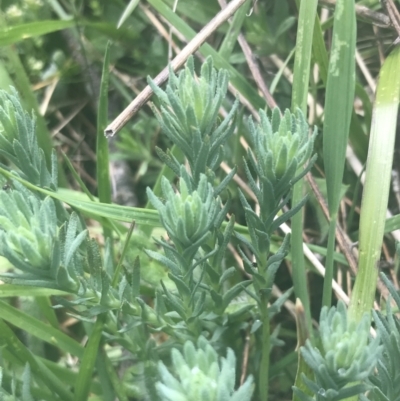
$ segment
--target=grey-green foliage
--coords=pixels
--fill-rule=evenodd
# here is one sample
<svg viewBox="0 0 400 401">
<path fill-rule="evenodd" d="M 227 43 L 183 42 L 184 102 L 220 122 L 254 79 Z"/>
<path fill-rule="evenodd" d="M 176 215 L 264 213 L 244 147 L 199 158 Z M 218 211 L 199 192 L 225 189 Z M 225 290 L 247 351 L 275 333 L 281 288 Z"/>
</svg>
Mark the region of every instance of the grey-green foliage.
<svg viewBox="0 0 400 401">
<path fill-rule="evenodd" d="M 250 282 L 239 283 L 235 286 L 224 292 L 222 286 L 234 272 L 234 268 L 227 269 L 224 274 L 221 266 L 221 262 L 228 243 L 233 231 L 233 220 L 229 223 L 224 231 L 219 231 L 226 214 L 229 205 L 222 205 L 221 201 L 204 174 L 200 175 L 198 185 L 193 185 L 191 178 L 182 165 L 179 183 L 179 191 L 175 192 L 169 182 L 164 177 L 162 184 L 164 203 L 156 197 L 149 188 L 147 191 L 149 198 L 155 208 L 159 211 L 161 221 L 168 234 L 172 244 L 162 239 L 157 241 L 164 248 L 164 255 L 148 250 L 148 255 L 162 263 L 169 269 L 169 276 L 176 285 L 177 292 L 169 291 L 163 285 L 163 293 L 158 293 L 156 310 L 160 318 L 167 319 L 172 317 L 174 321 L 169 321 L 169 325 L 177 324 L 181 319 L 179 335 L 183 336 L 186 331 L 188 338 L 197 338 L 204 328 L 204 321 L 207 321 L 208 330 L 212 333 L 212 324 L 217 322 L 231 302 Z"/>
<path fill-rule="evenodd" d="M 164 176 L 161 183 L 163 195 L 166 200 L 165 205 L 160 201 L 148 187 L 147 192 L 148 196 L 154 207 L 159 211 L 161 221 L 169 236 L 173 241 L 182 251 L 186 250 L 192 246 L 195 254 L 199 246 L 206 241 L 212 227 L 218 224 L 225 216 L 221 214 L 220 200 L 214 197 L 214 193 L 213 188 L 207 180 L 206 176 L 201 174 L 197 188 L 193 188 L 192 184 L 190 180 L 185 180 L 186 176 L 183 171 L 179 183 L 179 192 L 175 192 L 168 181 Z"/>
<path fill-rule="evenodd" d="M 88 239 L 87 231 L 82 226 L 77 214 L 72 213 L 67 222 L 59 223 L 57 217 L 56 210 L 53 200 L 47 196 L 43 201 L 30 191 L 22 189 L 15 181 L 14 185 L 18 188 L 0 192 L 0 255 L 8 259 L 19 272 L 10 272 L 2 273 L 1 277 L 4 281 L 16 284 L 30 285 L 53 288 L 71 292 L 83 297 L 91 296 L 98 300 L 102 299 L 104 306 L 116 305 L 113 292 L 108 290 L 110 279 L 103 268 L 100 254 L 97 243 Z M 89 277 L 86 272 L 92 273 Z"/>
<path fill-rule="evenodd" d="M 57 221 L 57 217 L 54 203 L 50 197 L 46 197 L 43 201 L 27 191 L 24 193 L 17 190 L 9 189 L 0 192 L 0 254 L 6 257 L 17 267 L 33 274 L 40 274 L 51 266 L 51 257 L 53 242 L 58 233 Z"/>
<path fill-rule="evenodd" d="M 163 132 L 183 153 L 188 161 L 194 184 L 197 184 L 200 178 L 200 174 L 205 174 L 212 180 L 215 171 L 219 166 L 223 158 L 223 144 L 233 132 L 235 127 L 233 120 L 238 104 L 237 100 L 222 122 L 219 116 L 219 111 L 226 96 L 229 80 L 229 75 L 227 71 L 222 69 L 217 72 L 213 67 L 212 57 L 208 57 L 203 64 L 199 78 L 195 76 L 193 56 L 187 60 L 185 68 L 176 76 L 170 67 L 169 80 L 165 92 L 161 89 L 149 78 L 148 82 L 161 104 L 161 111 L 154 110 Z M 179 176 L 181 171 L 180 164 L 170 153 L 166 153 L 158 149 L 158 153 L 161 159 Z"/>
<path fill-rule="evenodd" d="M 374 401 L 400 401 L 400 321 L 393 313 L 391 304 L 392 298 L 388 297 L 386 305 L 386 314 L 379 311 L 373 311 L 374 320 L 383 345 L 383 352 L 380 356 L 376 368 L 376 374 L 370 375 L 370 381 L 374 387 L 372 391 L 371 390 L 367 398 Z M 400 297 L 392 284 L 382 272 L 381 277 L 388 288 L 398 308 L 400 308 Z"/>
<path fill-rule="evenodd" d="M 65 306 L 72 307 L 76 304 L 80 304 L 80 313 L 95 315 L 111 308 L 119 308 L 129 294 L 130 283 L 125 283 L 125 290 L 110 288 L 112 268 L 104 268 L 98 245 L 94 240 L 90 240 L 84 225 L 76 213 L 68 214 L 61 202 L 36 193 L 26 188 L 15 179 L 12 178 L 8 189 L 0 191 L 0 255 L 9 260 L 16 270 L 0 274 L 2 280 L 16 284 L 55 288 L 76 294 L 77 298 L 72 301 L 60 300 Z M 15 176 L 20 175 L 32 184 L 57 190 L 57 159 L 53 151 L 51 169 L 47 167 L 43 151 L 38 144 L 35 129 L 35 119 L 23 110 L 17 94 L 13 88 L 11 94 L 0 91 L 0 154 L 13 164 L 11 168 L 4 166 Z"/>
<path fill-rule="evenodd" d="M 275 218 L 280 210 L 290 201 L 292 185 L 306 174 L 312 166 L 315 156 L 301 173 L 297 174 L 298 169 L 310 158 L 317 129 L 309 136 L 309 127 L 302 112 L 298 110 L 296 114 L 292 114 L 288 109 L 281 118 L 279 109 L 274 109 L 270 120 L 264 111 L 260 110 L 260 123 L 256 125 L 250 118 L 249 123 L 249 129 L 251 138 L 252 150 L 248 149 L 248 158 L 250 166 L 244 160 L 244 165 L 248 183 L 257 199 L 260 210 L 259 215 L 255 212 L 243 193 L 239 191 L 240 199 L 243 207 L 250 236 L 250 241 L 243 236 L 236 234 L 243 244 L 247 246 L 253 253 L 258 267 L 254 267 L 251 261 L 243 251 L 241 253 L 246 271 L 252 275 L 258 292 L 262 292 L 264 297 L 268 299 L 276 271 L 287 252 L 288 237 L 283 243 L 279 251 L 269 258 L 271 235 L 280 225 L 290 219 L 304 205 L 306 198 L 301 202 L 279 216 Z M 263 302 L 255 292 L 253 296 L 261 303 Z"/>
<path fill-rule="evenodd" d="M 338 306 L 330 308 L 324 307 L 321 312 L 320 323 L 321 349 L 314 347 L 308 339 L 306 345 L 300 349 L 304 359 L 314 372 L 314 382 L 303 375 L 303 379 L 308 388 L 314 393 L 316 397 L 310 397 L 297 388 L 293 388 L 295 392 L 302 401 L 321 401 L 325 400 L 336 401 L 364 393 L 370 387 L 367 382 L 368 377 L 375 367 L 382 351 L 379 336 L 371 340 L 369 333 L 370 327 L 368 314 L 365 314 L 359 325 L 353 321 L 349 322 L 347 316 L 347 309 L 343 302 L 339 301 Z"/>
<path fill-rule="evenodd" d="M 16 166 L 19 170 L 23 178 L 35 185 L 49 188 L 56 190 L 58 186 L 58 179 L 57 156 L 53 149 L 51 160 L 51 166 L 50 170 L 47 168 L 45 156 L 43 150 L 39 147 L 36 135 L 36 121 L 34 115 L 30 115 L 23 109 L 17 93 L 15 89 L 11 87 L 11 93 L 4 91 L 0 91 L 0 155 L 2 155 Z"/>
<path fill-rule="evenodd" d="M 234 271 L 233 267 L 224 271 L 221 267 L 225 250 L 234 231 L 233 216 L 225 230 L 221 229 L 222 220 L 229 210 L 230 202 L 221 207 L 218 196 L 235 174 L 235 169 L 216 188 L 212 188 L 214 172 L 222 160 L 222 146 L 234 129 L 233 118 L 237 106 L 236 102 L 222 123 L 218 116 L 228 85 L 228 75 L 226 71 L 215 72 L 210 57 L 202 66 L 200 77 L 195 77 L 193 59 L 189 59 L 185 69 L 176 76 L 171 69 L 169 81 L 165 92 L 148 80 L 161 104 L 161 112 L 155 111 L 163 131 L 182 152 L 190 165 L 188 171 L 170 154 L 159 151 L 160 158 L 180 177 L 180 193 L 175 194 L 171 186 L 165 179 L 162 183 L 165 204 L 156 198 L 152 191 L 148 190 L 149 199 L 160 214 L 162 223 L 172 242 L 158 241 L 164 250 L 165 256 L 149 251 L 149 255 L 163 263 L 170 271 L 170 276 L 176 285 L 177 293 L 164 292 L 159 304 L 165 315 L 177 314 L 184 320 L 189 332 L 201 332 L 201 319 L 210 319 L 210 315 L 221 316 L 231 301 L 253 281 L 239 283 L 224 293 L 222 285 Z M 287 111 L 281 119 L 279 110 L 273 110 L 271 123 L 261 110 L 261 124 L 256 126 L 250 121 L 250 130 L 254 154 L 249 152 L 251 166 L 256 174 L 255 179 L 246 163 L 245 169 L 251 188 L 259 201 L 260 215 L 256 214 L 241 192 L 240 197 L 244 208 L 250 239 L 235 234 L 254 255 L 257 263 L 256 269 L 245 252 L 241 253 L 247 273 L 252 274 L 255 291 L 247 290 L 248 294 L 261 305 L 267 305 L 276 270 L 287 253 L 288 241 L 287 237 L 278 252 L 269 258 L 270 238 L 275 230 L 301 208 L 305 200 L 273 221 L 277 213 L 290 199 L 291 186 L 310 169 L 311 163 L 303 173 L 296 176 L 297 171 L 310 157 L 316 132 L 310 137 L 308 125 L 301 111 L 294 115 Z M 276 312 L 283 301 L 288 297 L 288 292 L 271 309 L 263 308 L 263 314 L 265 318 Z"/>
<path fill-rule="evenodd" d="M 299 109 L 294 115 L 287 109 L 281 118 L 279 109 L 275 108 L 272 112 L 271 120 L 264 111 L 260 109 L 260 123 L 256 124 L 249 118 L 249 128 L 252 146 L 248 151 L 248 158 L 251 166 L 255 171 L 259 184 L 257 185 L 245 161 L 246 174 L 250 185 L 256 196 L 261 208 L 260 213 L 260 219 L 266 226 L 270 226 L 279 209 L 288 201 L 288 194 L 294 184 L 308 171 L 310 167 L 296 176 L 297 171 L 312 155 L 314 140 L 317 134 L 316 128 L 310 137 L 309 132 L 309 127 L 304 115 Z M 283 220 L 287 220 L 289 216 L 282 215 L 278 220 L 281 224 Z M 276 222 L 272 226 L 272 232 L 280 225 Z"/>
<path fill-rule="evenodd" d="M 213 188 L 215 172 L 223 158 L 223 145 L 234 130 L 233 118 L 238 105 L 236 101 L 226 117 L 221 121 L 219 113 L 226 96 L 228 85 L 228 73 L 224 70 L 216 71 L 213 67 L 212 59 L 208 58 L 202 66 L 200 77 L 195 75 L 193 58 L 190 58 L 182 71 L 176 76 L 171 68 L 168 84 L 164 92 L 149 79 L 149 83 L 159 100 L 161 107 L 161 111 L 154 110 L 163 132 L 182 151 L 190 167 L 186 170 L 171 153 L 158 150 L 159 156 L 175 173 L 180 179 L 177 193 L 166 179 L 162 180 L 163 201 L 159 200 L 149 188 L 147 191 L 150 201 L 159 212 L 161 221 L 171 241 L 157 240 L 158 244 L 162 246 L 164 254 L 148 251 L 150 256 L 164 264 L 169 269 L 169 276 L 176 285 L 176 291 L 168 291 L 163 285 L 163 291 L 157 292 L 156 314 L 172 329 L 179 326 L 179 330 L 173 330 L 174 335 L 182 339 L 196 339 L 204 330 L 217 336 L 227 329 L 228 321 L 226 312 L 232 300 L 239 295 L 250 282 L 238 283 L 230 288 L 227 284 L 235 271 L 234 267 L 224 268 L 223 263 L 226 249 L 233 233 L 234 217 L 223 230 L 222 223 L 230 207 L 230 199 L 223 205 L 218 195 L 225 189 L 235 173 L 235 169 L 217 186 Z M 253 302 L 234 312 L 237 318 L 247 312 L 254 306 Z"/>
<path fill-rule="evenodd" d="M 86 235 L 79 223 L 76 215 L 72 215 L 69 222 L 59 228 L 54 201 L 48 196 L 43 201 L 30 191 L 22 189 L 17 183 L 13 184 L 18 188 L 0 192 L 0 255 L 5 257 L 18 269 L 24 273 L 3 273 L 2 277 L 7 280 L 29 285 L 35 284 L 43 286 L 69 290 L 79 284 L 72 284 L 73 280 L 67 272 L 77 249 L 84 239 Z M 68 230 L 68 241 L 60 245 L 60 235 L 63 230 Z M 65 252 L 61 257 L 61 246 Z M 76 239 L 77 230 L 81 233 Z"/>
<path fill-rule="evenodd" d="M 161 401 L 250 401 L 253 391 L 252 377 L 250 376 L 246 381 L 238 390 L 234 390 L 236 376 L 235 373 L 236 360 L 233 350 L 227 349 L 227 358 L 219 358 L 217 353 L 205 338 L 201 336 L 197 342 L 197 349 L 191 341 L 187 341 L 184 345 L 182 353 L 175 349 L 171 351 L 173 373 L 175 373 L 176 377 L 172 374 L 162 362 L 159 362 L 159 369 L 161 380 L 156 386 Z"/>
</svg>

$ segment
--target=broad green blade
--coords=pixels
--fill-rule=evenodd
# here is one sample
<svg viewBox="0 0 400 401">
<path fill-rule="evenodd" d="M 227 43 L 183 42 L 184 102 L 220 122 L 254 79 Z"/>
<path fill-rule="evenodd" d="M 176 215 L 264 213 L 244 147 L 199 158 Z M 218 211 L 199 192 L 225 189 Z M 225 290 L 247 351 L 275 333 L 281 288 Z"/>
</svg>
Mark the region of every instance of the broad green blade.
<svg viewBox="0 0 400 401">
<path fill-rule="evenodd" d="M 128 4 L 120 18 L 117 25 L 117 28 L 118 30 L 129 17 L 133 12 L 137 6 L 139 4 L 140 0 L 130 0 L 129 4 Z"/>
<path fill-rule="evenodd" d="M 330 56 L 326 89 L 323 137 L 323 152 L 326 177 L 328 206 L 331 219 L 328 240 L 328 249 L 323 294 L 323 305 L 331 307 L 333 273 L 336 224 L 337 213 L 341 197 L 341 189 L 345 164 L 346 151 L 353 108 L 355 85 L 355 58 L 356 36 L 356 21 L 354 0 L 338 0 L 335 7 L 332 48 Z"/>
<path fill-rule="evenodd" d="M 340 200 L 340 190 L 342 182 L 345 163 L 345 155 L 353 106 L 355 86 L 355 61 L 356 27 L 355 9 L 354 0 L 337 0 L 335 10 L 332 47 L 330 57 L 326 90 L 323 135 L 323 148 L 324 162 L 327 184 L 327 195 L 328 205 L 331 217 L 335 219 Z"/>
<path fill-rule="evenodd" d="M 62 291 L 54 289 L 33 287 L 29 286 L 18 285 L 8 284 L 2 284 L 0 287 L 0 298 L 4 298 L 20 296 L 42 297 L 55 296 L 59 296 L 68 295 L 69 293 Z"/>
<path fill-rule="evenodd" d="M 98 194 L 100 202 L 105 203 L 111 203 L 111 187 L 109 165 L 109 154 L 108 141 L 104 134 L 104 130 L 108 123 L 108 91 L 109 73 L 110 51 L 110 41 L 107 45 L 104 58 L 100 90 L 97 120 L 97 132 L 96 151 L 97 161 L 96 168 L 97 178 Z"/>
<path fill-rule="evenodd" d="M 250 2 L 246 2 L 235 14 L 233 18 L 232 22 L 226 35 L 220 47 L 218 52 L 221 57 L 228 60 L 232 53 L 238 37 L 245 18 L 251 4 Z"/>
<path fill-rule="evenodd" d="M 303 1 L 297 2 L 299 9 L 299 17 L 296 41 L 291 109 L 294 113 L 299 108 L 306 116 L 307 110 L 307 98 L 309 87 L 309 83 L 314 25 L 317 12 L 317 0 Z M 305 329 L 308 333 L 312 333 L 310 304 L 307 286 L 307 282 L 306 271 L 303 252 L 303 217 L 302 213 L 298 213 L 291 218 L 292 228 L 291 244 L 292 262 L 293 280 L 295 295 L 303 307 Z M 309 377 L 310 373 L 299 351 L 298 356 L 299 360 L 295 383 L 297 387 L 302 387 L 302 375 Z M 293 189 L 292 201 L 292 205 L 298 204 L 303 197 L 303 179 L 296 183 Z M 293 393 L 293 400 L 298 401 L 297 396 Z"/>
<path fill-rule="evenodd" d="M 400 229 L 400 214 L 398 214 L 387 219 L 385 223 L 384 232 L 385 233 L 389 233 L 393 231 L 398 230 Z"/>
<path fill-rule="evenodd" d="M 35 357 L 27 347 L 20 341 L 16 335 L 4 321 L 0 318 L 0 347 L 8 351 L 13 360 L 17 362 L 21 366 L 25 366 L 28 362 L 34 376 L 41 380 L 45 386 L 59 396 L 59 399 L 65 401 L 73 401 L 74 399 L 73 395 L 59 379 L 41 362 L 39 358 Z M 4 358 L 5 353 L 3 355 Z"/>
<path fill-rule="evenodd" d="M 309 86 L 309 80 L 311 64 L 311 55 L 313 39 L 314 26 L 318 1 L 316 0 L 300 1 L 299 17 L 296 40 L 295 57 L 293 76 L 292 101 L 292 109 L 293 113 L 299 107 L 305 115 L 307 111 L 307 98 Z"/>
<path fill-rule="evenodd" d="M 36 186 L 12 174 L 8 171 L 0 167 L 0 173 L 6 177 L 11 179 L 15 179 L 31 190 L 39 192 L 66 203 L 89 216 L 105 217 L 111 219 L 127 222 L 132 222 L 134 219 L 137 225 L 149 225 L 155 227 L 161 227 L 161 225 L 157 211 L 117 205 L 115 204 L 109 204 L 80 200 L 75 197 L 65 195 L 50 191 Z"/>
<path fill-rule="evenodd" d="M 13 325 L 42 340 L 61 349 L 62 350 L 76 356 L 81 357 L 83 354 L 83 347 L 77 342 L 59 330 L 46 324 L 24 312 L 18 309 L 13 307 L 6 302 L 0 301 L 0 317 Z"/>
<path fill-rule="evenodd" d="M 359 256 L 359 269 L 352 295 L 349 312 L 352 318 L 359 321 L 365 312 L 370 312 L 375 298 L 376 284 L 378 273 L 378 269 L 376 265 L 380 258 L 386 219 L 386 215 L 390 186 L 392 165 L 400 95 L 400 48 L 398 45 L 387 58 L 381 69 L 374 106 L 366 171 L 366 176 L 360 214 Z M 394 221 L 399 220 L 397 215 Z"/>
<path fill-rule="evenodd" d="M 75 26 L 76 22 L 73 20 L 62 21 L 58 20 L 45 20 L 43 21 L 37 21 L 13 26 L 9 27 L 3 27 L 0 31 L 0 47 L 14 44 L 25 39 L 35 37 L 49 33 L 61 30 Z"/>
<path fill-rule="evenodd" d="M 78 377 L 75 386 L 74 401 L 86 401 L 88 397 L 97 355 L 99 352 L 100 342 L 103 328 L 106 318 L 106 313 L 98 316 L 85 348 L 83 357 L 81 361 Z"/>
</svg>

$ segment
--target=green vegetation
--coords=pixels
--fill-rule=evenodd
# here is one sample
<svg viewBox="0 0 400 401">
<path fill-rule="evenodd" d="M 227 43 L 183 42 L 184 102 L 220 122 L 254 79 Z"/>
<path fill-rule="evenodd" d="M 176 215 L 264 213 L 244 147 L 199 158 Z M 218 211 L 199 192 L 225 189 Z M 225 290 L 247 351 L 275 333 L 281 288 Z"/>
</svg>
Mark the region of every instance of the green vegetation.
<svg viewBox="0 0 400 401">
<path fill-rule="evenodd" d="M 398 277 L 400 249 L 400 165 L 394 155 L 399 152 L 396 136 L 400 87 L 400 47 L 395 41 L 400 18 L 394 1 L 316 0 L 287 1 L 213 0 L 90 0 L 4 0 L 0 7 L 0 299 L 0 400 L 181 401 L 353 400 L 400 401 L 400 335 Z"/>
</svg>

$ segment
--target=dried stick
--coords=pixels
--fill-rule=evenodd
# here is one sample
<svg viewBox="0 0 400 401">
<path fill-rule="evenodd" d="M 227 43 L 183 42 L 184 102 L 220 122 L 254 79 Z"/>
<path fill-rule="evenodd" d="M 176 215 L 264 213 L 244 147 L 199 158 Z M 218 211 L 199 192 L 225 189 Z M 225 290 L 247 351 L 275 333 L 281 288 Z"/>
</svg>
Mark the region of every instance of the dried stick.
<svg viewBox="0 0 400 401">
<path fill-rule="evenodd" d="M 396 41 L 395 40 L 395 44 L 397 44 L 400 36 L 400 15 L 393 1 L 394 0 L 381 0 L 381 2 L 383 6 L 386 10 L 390 20 L 398 35 L 398 37 Z"/>
</svg>

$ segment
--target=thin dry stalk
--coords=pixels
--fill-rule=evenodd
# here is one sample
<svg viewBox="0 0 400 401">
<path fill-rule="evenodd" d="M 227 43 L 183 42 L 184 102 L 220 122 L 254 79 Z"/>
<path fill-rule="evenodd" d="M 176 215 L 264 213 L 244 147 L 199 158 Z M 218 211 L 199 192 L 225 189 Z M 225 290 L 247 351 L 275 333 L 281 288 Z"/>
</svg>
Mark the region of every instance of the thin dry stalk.
<svg viewBox="0 0 400 401">
<path fill-rule="evenodd" d="M 243 353 L 243 359 L 241 375 L 240 381 L 240 385 L 241 385 L 245 382 L 247 375 L 248 361 L 249 357 L 250 343 L 250 337 L 249 328 L 246 332 L 245 343 Z"/>
<path fill-rule="evenodd" d="M 357 272 L 357 261 L 352 251 L 352 243 L 345 232 L 342 229 L 338 223 L 335 235 L 340 248 L 349 264 L 351 271 L 355 276 Z M 320 191 L 314 179 L 310 173 L 306 174 L 306 178 L 317 200 L 326 219 L 329 221 L 329 213 L 326 201 Z"/>
<path fill-rule="evenodd" d="M 383 6 L 386 10 L 392 25 L 395 29 L 398 35 L 398 37 L 395 43 L 399 43 L 398 42 L 400 35 L 400 15 L 393 1 L 394 0 L 383 0 L 381 1 Z"/>
</svg>

